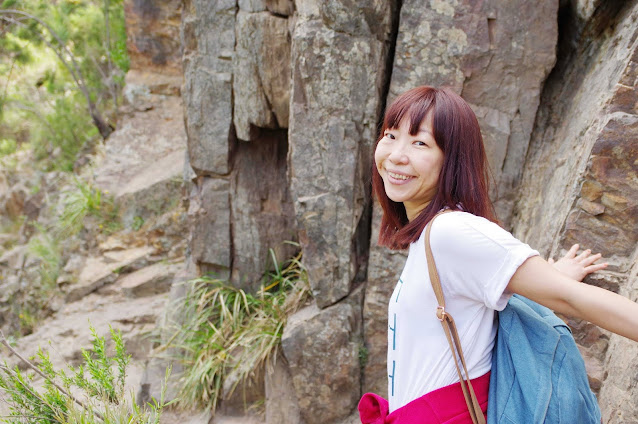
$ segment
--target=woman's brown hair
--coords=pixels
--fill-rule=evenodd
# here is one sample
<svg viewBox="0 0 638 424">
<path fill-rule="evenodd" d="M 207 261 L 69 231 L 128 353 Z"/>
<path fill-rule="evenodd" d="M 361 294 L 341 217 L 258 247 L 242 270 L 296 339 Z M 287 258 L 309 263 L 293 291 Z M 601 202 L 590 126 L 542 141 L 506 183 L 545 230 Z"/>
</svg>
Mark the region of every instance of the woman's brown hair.
<svg viewBox="0 0 638 424">
<path fill-rule="evenodd" d="M 372 171 L 372 182 L 373 190 L 383 210 L 383 214 L 378 243 L 394 249 L 405 249 L 411 243 L 417 240 L 427 224 L 438 211 L 445 207 L 455 210 L 460 209 L 497 223 L 493 206 L 489 197 L 489 176 L 487 160 L 478 121 L 470 106 L 458 95 L 449 89 L 422 86 L 410 90 L 399 96 L 386 111 L 382 128 L 377 143 L 381 140 L 386 130 L 399 128 L 402 119 L 408 119 L 410 124 L 410 135 L 416 135 L 424 119 L 431 112 L 433 116 L 433 137 L 444 155 L 444 161 L 438 180 L 437 191 L 433 199 L 415 219 L 409 222 L 403 203 L 394 202 L 386 195 L 382 179 L 375 165 Z"/>
</svg>

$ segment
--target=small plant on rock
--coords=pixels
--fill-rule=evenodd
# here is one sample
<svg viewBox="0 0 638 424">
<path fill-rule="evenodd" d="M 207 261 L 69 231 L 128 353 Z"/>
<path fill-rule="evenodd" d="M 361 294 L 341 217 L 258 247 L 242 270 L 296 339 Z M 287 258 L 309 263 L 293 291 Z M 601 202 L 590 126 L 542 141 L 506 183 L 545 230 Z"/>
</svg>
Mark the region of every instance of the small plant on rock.
<svg viewBox="0 0 638 424">
<path fill-rule="evenodd" d="M 15 367 L 9 367 L 6 362 L 0 365 L 0 394 L 3 394 L 10 410 L 9 415 L 0 418 L 0 422 L 15 424 L 48 424 L 52 423 L 65 424 L 124 424 L 159 424 L 162 409 L 166 406 L 163 399 L 142 409 L 135 402 L 135 398 L 126 396 L 124 384 L 129 357 L 126 352 L 121 333 L 111 329 L 111 334 L 115 352 L 113 357 L 108 355 L 105 338 L 97 335 L 95 329 L 91 327 L 91 332 L 93 336 L 92 349 L 83 350 L 84 363 L 76 368 L 68 366 L 68 372 L 55 369 L 47 353 L 40 349 L 37 355 L 38 366 L 22 357 L 10 344 L 0 330 L 0 342 L 22 360 L 27 367 L 35 373 L 28 374 Z M 43 379 L 42 388 L 37 388 L 34 381 L 36 375 Z"/>
<path fill-rule="evenodd" d="M 117 230 L 120 226 L 117 215 L 117 211 L 112 199 L 100 190 L 78 178 L 75 178 L 75 190 L 67 192 L 63 202 L 63 207 L 59 219 L 59 227 L 57 230 L 59 237 L 69 237 L 75 235 L 82 229 L 85 224 L 85 219 L 90 216 L 95 217 L 98 221 L 98 228 L 103 231 L 112 232 Z"/>
<path fill-rule="evenodd" d="M 261 290 L 254 295 L 229 285 L 226 281 L 209 277 L 203 277 L 184 283 L 191 284 L 190 294 L 185 298 L 183 313 L 189 321 L 179 326 L 169 341 L 157 350 L 158 356 L 164 351 L 177 350 L 182 355 L 174 359 L 182 363 L 185 371 L 181 376 L 178 406 L 190 408 L 194 405 L 200 405 L 214 410 L 221 395 L 225 379 L 233 373 L 233 383 L 230 388 L 231 393 L 239 383 L 249 380 L 259 368 L 271 364 L 276 357 L 287 318 L 307 302 L 311 295 L 306 273 L 301 263 L 301 254 L 280 266 L 270 251 L 276 268 L 267 274 Z"/>
</svg>

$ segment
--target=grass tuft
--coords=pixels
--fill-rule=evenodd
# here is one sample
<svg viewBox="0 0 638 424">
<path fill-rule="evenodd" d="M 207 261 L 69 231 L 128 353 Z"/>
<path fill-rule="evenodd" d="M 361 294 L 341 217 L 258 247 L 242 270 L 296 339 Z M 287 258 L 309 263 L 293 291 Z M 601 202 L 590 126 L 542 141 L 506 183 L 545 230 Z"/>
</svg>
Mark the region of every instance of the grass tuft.
<svg viewBox="0 0 638 424">
<path fill-rule="evenodd" d="M 305 270 L 301 263 L 301 253 L 282 265 L 278 264 L 271 249 L 275 269 L 266 275 L 261 290 L 254 295 L 229 285 L 226 281 L 209 277 L 202 277 L 185 283 L 192 285 L 192 289 L 185 299 L 183 315 L 189 317 L 186 323 L 179 326 L 169 341 L 158 348 L 158 355 L 172 350 L 181 352 L 180 356 L 174 359 L 182 363 L 185 370 L 180 379 L 177 405 L 187 409 L 196 404 L 214 410 L 221 397 L 225 379 L 233 372 L 233 380 L 228 393 L 222 395 L 229 396 L 241 382 L 249 381 L 260 367 L 272 365 L 280 345 L 284 327 L 289 316 L 309 301 L 311 294 Z"/>
</svg>

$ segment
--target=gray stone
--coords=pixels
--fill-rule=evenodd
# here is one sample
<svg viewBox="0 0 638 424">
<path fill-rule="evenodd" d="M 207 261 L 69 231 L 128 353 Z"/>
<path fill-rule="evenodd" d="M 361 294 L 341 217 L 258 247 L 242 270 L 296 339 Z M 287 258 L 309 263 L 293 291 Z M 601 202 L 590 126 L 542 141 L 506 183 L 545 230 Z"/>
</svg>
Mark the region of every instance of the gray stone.
<svg viewBox="0 0 638 424">
<path fill-rule="evenodd" d="M 109 138 L 109 142 L 105 146 L 104 156 L 96 163 L 97 169 L 94 175 L 96 186 L 110 197 L 114 197 L 123 225 L 131 229 L 135 220 L 141 218 L 146 220 L 175 208 L 181 200 L 184 183 L 182 179 L 186 146 L 186 134 L 183 120 L 179 116 L 184 112 L 180 97 L 150 94 L 149 98 L 155 106 L 150 110 L 134 112 L 123 116 L 117 130 Z M 147 78 L 157 85 L 173 83 L 173 78 L 155 74 L 146 73 L 126 78 L 136 81 L 139 87 L 148 87 Z"/>
<path fill-rule="evenodd" d="M 6 267 L 17 270 L 23 267 L 25 262 L 28 251 L 28 245 L 17 245 L 17 246 L 8 251 L 4 252 L 0 258 L 0 266 Z"/>
<path fill-rule="evenodd" d="M 132 227 L 136 219 L 141 218 L 145 220 L 176 208 L 182 195 L 182 176 L 184 161 L 184 150 L 177 150 L 154 162 L 150 163 L 148 167 L 141 170 L 126 184 L 116 191 L 116 199 L 123 225 L 128 228 Z"/>
<path fill-rule="evenodd" d="M 230 244 L 230 222 L 229 185 L 228 181 L 224 179 L 202 177 L 198 185 L 194 187 L 191 194 L 188 214 L 191 221 L 191 239 L 190 246 L 193 258 L 198 262 L 206 263 L 225 271 L 230 269 L 231 261 L 229 248 Z"/>
<path fill-rule="evenodd" d="M 188 137 L 189 160 L 192 168 L 199 174 L 228 174 L 228 162 L 229 140 L 232 122 L 232 59 L 235 43 L 236 0 L 209 1 L 205 0 L 189 0 L 184 2 L 184 10 L 182 18 L 181 36 L 184 52 L 183 61 L 185 82 L 183 93 L 185 109 L 185 120 Z"/>
<path fill-rule="evenodd" d="M 282 262 L 292 257 L 299 248 L 286 242 L 293 242 L 297 240 L 294 212 L 288 189 L 287 166 L 286 162 L 287 150 L 287 138 L 284 131 L 261 131 L 257 136 L 255 142 L 239 142 L 235 152 L 235 157 L 231 179 L 231 210 L 233 222 L 233 234 L 232 251 L 233 259 L 232 280 L 236 286 L 253 292 L 259 289 L 262 275 L 267 269 L 275 269 L 269 249 L 273 249 L 277 261 Z"/>
<path fill-rule="evenodd" d="M 181 264 L 171 264 L 157 263 L 126 275 L 119 280 L 116 285 L 128 298 L 150 296 L 169 291 L 175 275 Z"/>
<path fill-rule="evenodd" d="M 307 424 L 333 422 L 348 416 L 355 409 L 360 397 L 360 387 L 359 336 L 354 330 L 360 326 L 360 312 L 345 302 L 321 310 L 314 304 L 301 310 L 289 318 L 282 339 L 283 352 L 288 362 L 293 385 L 302 417 Z"/>
<path fill-rule="evenodd" d="M 296 397 L 292 380 L 285 358 L 280 354 L 277 358 L 272 368 L 268 368 L 265 377 L 265 420 L 267 424 L 303 424 L 303 422 Z"/>
<path fill-rule="evenodd" d="M 426 3 L 412 0 L 403 2 L 389 97 L 389 101 L 405 91 L 419 85 L 450 86 L 473 106 L 479 119 L 497 189 L 492 192 L 499 216 L 504 223 L 509 225 L 515 187 L 518 183 L 538 106 L 542 84 L 555 62 L 555 48 L 558 34 L 557 23 L 558 0 L 546 0 L 532 3 L 521 1 L 476 2 L 465 0 L 454 2 L 435 0 Z"/>
<path fill-rule="evenodd" d="M 362 245 L 367 246 L 368 236 L 363 237 L 357 230 L 366 229 L 365 225 L 358 227 L 363 216 L 367 217 L 367 187 L 365 182 L 369 177 L 372 144 L 376 134 L 376 124 L 381 105 L 381 93 L 387 46 L 373 35 L 356 37 L 327 28 L 320 20 L 308 20 L 298 3 L 300 17 L 293 32 L 292 78 L 293 82 L 289 136 L 290 147 L 289 162 L 290 185 L 300 232 L 299 238 L 304 252 L 304 260 L 317 304 L 322 308 L 334 303 L 350 292 L 352 282 L 364 261 L 356 255 Z M 386 2 L 375 4 L 378 10 L 386 10 Z M 352 9 L 351 14 L 356 15 L 359 9 Z"/>
<path fill-rule="evenodd" d="M 66 297 L 66 302 L 74 302 L 89 294 L 107 284 L 113 283 L 117 278 L 119 272 L 125 272 L 136 269 L 146 263 L 148 255 L 152 252 L 153 248 L 148 247 L 130 249 L 125 251 L 112 252 L 107 256 L 100 258 L 89 258 L 85 261 L 84 266 L 78 277 L 78 281 L 67 288 Z"/>
<path fill-rule="evenodd" d="M 238 0 L 238 4 L 240 11 L 251 12 L 259 12 L 267 10 L 266 8 L 266 4 L 265 0 Z"/>
<path fill-rule="evenodd" d="M 236 46 L 234 58 L 234 75 L 233 82 L 234 104 L 234 121 L 238 139 L 250 140 L 250 125 L 262 128 L 288 128 L 290 85 L 290 36 L 288 30 L 288 20 L 268 13 L 245 13 L 240 11 L 237 16 L 236 31 Z"/>
<path fill-rule="evenodd" d="M 136 403 L 139 405 L 145 405 L 154 400 L 160 400 L 162 393 L 164 389 L 164 398 L 167 403 L 177 398 L 180 386 L 178 380 L 183 370 L 181 366 L 176 362 L 172 362 L 160 357 L 151 357 L 145 362 L 143 372 L 138 389 L 136 393 Z M 170 366 L 170 374 L 167 380 L 167 370 Z"/>
</svg>

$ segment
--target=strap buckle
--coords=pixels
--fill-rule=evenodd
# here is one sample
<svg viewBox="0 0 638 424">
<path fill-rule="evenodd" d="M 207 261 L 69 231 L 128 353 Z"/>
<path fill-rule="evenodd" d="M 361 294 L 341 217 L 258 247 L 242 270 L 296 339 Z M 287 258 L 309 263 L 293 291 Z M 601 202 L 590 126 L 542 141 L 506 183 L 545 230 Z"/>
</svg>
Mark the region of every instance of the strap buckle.
<svg viewBox="0 0 638 424">
<path fill-rule="evenodd" d="M 444 306 L 439 306 L 441 305 L 437 306 L 437 311 L 436 316 L 437 314 L 437 319 L 442 322 L 444 321 L 446 315 L 445 308 Z"/>
</svg>

